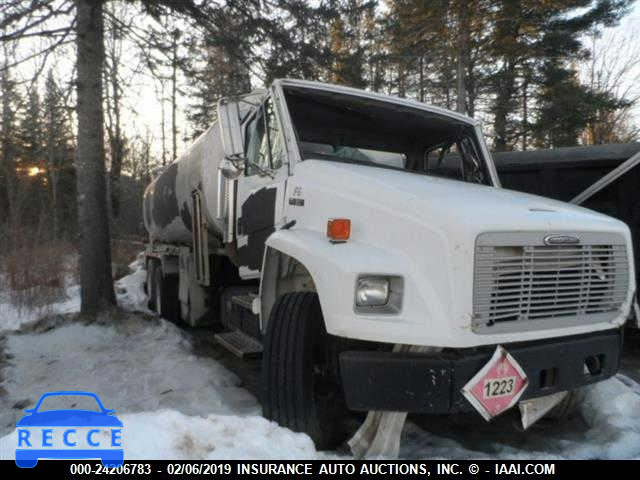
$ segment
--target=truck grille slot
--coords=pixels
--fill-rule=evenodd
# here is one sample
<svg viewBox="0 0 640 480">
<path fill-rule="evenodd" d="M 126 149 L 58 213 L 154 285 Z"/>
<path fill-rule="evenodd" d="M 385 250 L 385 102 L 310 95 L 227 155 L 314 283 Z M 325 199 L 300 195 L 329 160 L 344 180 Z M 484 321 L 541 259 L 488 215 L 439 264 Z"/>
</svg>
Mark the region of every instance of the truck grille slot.
<svg viewBox="0 0 640 480">
<path fill-rule="evenodd" d="M 487 245 L 487 238 L 481 238 L 486 235 L 495 240 L 496 234 L 484 234 L 480 236 L 476 246 L 474 290 L 474 327 L 491 326 L 498 322 L 520 322 L 550 319 L 558 319 L 557 326 L 563 326 L 562 319 L 567 317 L 578 318 L 582 322 L 612 319 L 619 311 L 627 296 L 629 277 L 627 253 L 624 239 L 612 236 L 607 243 L 560 245 L 544 245 L 538 234 L 538 242 L 529 241 L 522 245 L 507 245 L 504 238 L 495 245 Z"/>
</svg>

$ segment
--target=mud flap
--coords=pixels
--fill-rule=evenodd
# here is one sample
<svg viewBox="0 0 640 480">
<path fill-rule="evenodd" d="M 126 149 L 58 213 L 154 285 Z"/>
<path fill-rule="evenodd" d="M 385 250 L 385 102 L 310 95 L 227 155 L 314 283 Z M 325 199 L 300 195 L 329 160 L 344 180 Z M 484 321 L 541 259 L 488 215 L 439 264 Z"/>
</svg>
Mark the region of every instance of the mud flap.
<svg viewBox="0 0 640 480">
<path fill-rule="evenodd" d="M 401 436 L 408 413 L 404 412 L 382 411 L 370 411 L 361 426 L 347 443 L 353 454 L 357 458 L 373 458 L 378 457 L 397 458 L 399 453 Z M 394 346 L 393 352 L 406 352 L 419 353 L 428 351 L 429 347 L 402 345 L 398 344 Z"/>
<path fill-rule="evenodd" d="M 521 414 L 521 418 L 523 429 L 526 430 L 541 418 L 543 417 L 562 401 L 568 395 L 568 391 L 564 391 L 545 396 L 526 400 L 519 402 L 518 406 Z"/>
<path fill-rule="evenodd" d="M 362 425 L 354 435 L 347 443 L 356 458 L 374 458 L 378 457 L 393 458 L 397 458 L 399 452 L 401 435 L 407 416 L 407 412 L 375 411 L 370 411 Z"/>
</svg>

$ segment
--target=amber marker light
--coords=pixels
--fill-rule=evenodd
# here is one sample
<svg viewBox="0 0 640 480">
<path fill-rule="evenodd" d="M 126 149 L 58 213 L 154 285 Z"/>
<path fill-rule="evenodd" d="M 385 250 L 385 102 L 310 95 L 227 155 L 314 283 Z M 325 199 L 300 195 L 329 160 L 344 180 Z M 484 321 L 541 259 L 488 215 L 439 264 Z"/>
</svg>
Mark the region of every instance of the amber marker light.
<svg viewBox="0 0 640 480">
<path fill-rule="evenodd" d="M 351 223 L 350 219 L 337 218 L 328 220 L 327 227 L 327 235 L 330 240 L 336 242 L 343 242 L 348 240 L 350 236 L 351 230 Z"/>
</svg>

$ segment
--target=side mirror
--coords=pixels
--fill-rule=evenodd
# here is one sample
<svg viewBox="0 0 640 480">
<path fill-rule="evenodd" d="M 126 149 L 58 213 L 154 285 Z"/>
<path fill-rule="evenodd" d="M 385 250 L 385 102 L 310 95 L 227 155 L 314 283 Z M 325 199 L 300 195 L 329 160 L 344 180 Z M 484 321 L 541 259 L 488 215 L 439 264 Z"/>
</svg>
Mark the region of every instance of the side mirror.
<svg viewBox="0 0 640 480">
<path fill-rule="evenodd" d="M 242 172 L 243 168 L 244 160 L 239 160 L 233 161 L 227 158 L 225 158 L 219 162 L 218 168 L 221 174 L 225 179 L 232 180 L 236 179 Z"/>
<path fill-rule="evenodd" d="M 218 103 L 218 119 L 223 149 L 224 157 L 228 159 L 237 159 L 244 156 L 244 143 L 243 132 L 241 124 L 241 115 L 239 102 L 229 98 L 221 98 Z"/>
<path fill-rule="evenodd" d="M 26 411 L 24 412 L 30 414 L 35 412 L 35 409 L 27 409 L 23 410 Z"/>
</svg>

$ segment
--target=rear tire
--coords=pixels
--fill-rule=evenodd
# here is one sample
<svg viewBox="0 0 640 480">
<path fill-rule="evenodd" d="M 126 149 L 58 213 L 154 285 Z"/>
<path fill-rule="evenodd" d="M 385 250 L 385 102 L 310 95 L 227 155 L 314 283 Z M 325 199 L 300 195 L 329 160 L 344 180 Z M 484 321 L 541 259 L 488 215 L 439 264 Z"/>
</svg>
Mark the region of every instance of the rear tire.
<svg viewBox="0 0 640 480">
<path fill-rule="evenodd" d="M 180 315 L 178 296 L 178 282 L 177 275 L 171 275 L 163 276 L 162 267 L 158 265 L 154 268 L 153 297 L 156 310 L 160 317 L 164 318 L 172 322 L 176 323 L 180 321 Z"/>
<path fill-rule="evenodd" d="M 306 433 L 311 437 L 318 449 L 325 449 L 338 446 L 346 440 L 347 431 L 343 425 L 348 413 L 340 384 L 337 363 L 337 351 L 331 347 L 335 344 L 326 332 L 317 294 L 310 292 L 295 292 L 278 297 L 272 309 L 265 339 L 263 358 L 263 413 L 266 418 L 294 431 Z"/>
</svg>

